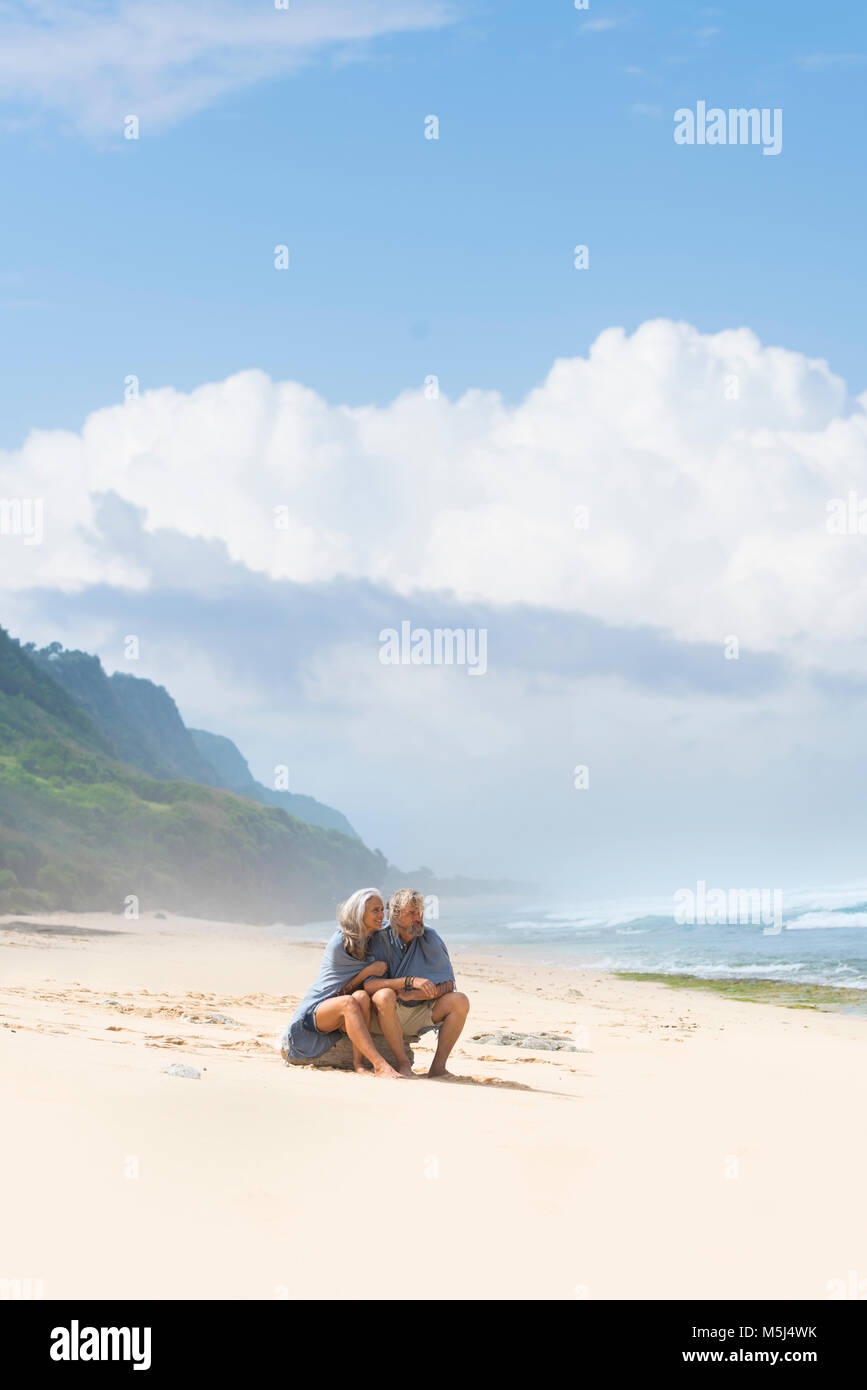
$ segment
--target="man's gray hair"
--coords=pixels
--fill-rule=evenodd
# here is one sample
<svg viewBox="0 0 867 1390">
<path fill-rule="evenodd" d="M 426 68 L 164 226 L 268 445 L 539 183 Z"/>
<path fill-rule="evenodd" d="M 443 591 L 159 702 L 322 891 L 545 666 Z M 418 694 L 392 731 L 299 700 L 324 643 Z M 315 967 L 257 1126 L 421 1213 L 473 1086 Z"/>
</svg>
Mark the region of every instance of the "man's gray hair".
<svg viewBox="0 0 867 1390">
<path fill-rule="evenodd" d="M 396 890 L 389 899 L 388 910 L 390 925 L 394 926 L 396 917 L 408 907 L 416 908 L 423 917 L 425 896 L 419 891 L 405 888 Z M 423 922 L 421 927 L 413 933 L 418 936 L 424 931 Z"/>
<path fill-rule="evenodd" d="M 380 890 L 370 887 L 357 890 L 337 908 L 337 920 L 342 932 L 344 949 L 355 959 L 363 961 L 367 953 L 367 935 L 364 928 L 363 919 L 368 902 L 373 898 L 383 898 Z"/>
</svg>

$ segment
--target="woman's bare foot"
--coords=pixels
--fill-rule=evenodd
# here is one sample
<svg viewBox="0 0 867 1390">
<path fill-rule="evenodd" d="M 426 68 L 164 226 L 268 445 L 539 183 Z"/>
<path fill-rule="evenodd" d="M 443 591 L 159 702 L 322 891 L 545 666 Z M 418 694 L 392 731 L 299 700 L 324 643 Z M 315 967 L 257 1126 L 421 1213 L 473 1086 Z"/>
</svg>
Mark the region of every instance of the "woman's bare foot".
<svg viewBox="0 0 867 1390">
<path fill-rule="evenodd" d="M 378 1078 L 393 1079 L 402 1079 L 401 1074 L 382 1059 L 379 1064 L 374 1064 L 374 1073 Z"/>
</svg>

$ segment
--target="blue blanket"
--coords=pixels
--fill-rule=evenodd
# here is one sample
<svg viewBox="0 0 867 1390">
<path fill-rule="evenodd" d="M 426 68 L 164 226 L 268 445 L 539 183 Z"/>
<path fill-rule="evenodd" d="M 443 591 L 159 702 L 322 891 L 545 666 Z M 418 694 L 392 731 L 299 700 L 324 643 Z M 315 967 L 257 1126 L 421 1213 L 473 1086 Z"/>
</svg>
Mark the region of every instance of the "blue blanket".
<svg viewBox="0 0 867 1390">
<path fill-rule="evenodd" d="M 437 985 L 454 980 L 454 971 L 445 945 L 441 938 L 433 929 L 426 927 L 420 936 L 405 944 L 397 932 L 386 926 L 371 937 L 370 959 L 386 961 L 388 969 L 388 978 L 396 979 L 408 976 L 424 977 Z"/>
<path fill-rule="evenodd" d="M 360 961 L 350 956 L 343 947 L 342 934 L 339 928 L 327 943 L 317 978 L 308 990 L 292 1017 L 282 1037 L 282 1044 L 293 1060 L 312 1060 L 328 1051 L 343 1035 L 341 1029 L 323 1033 L 310 1028 L 302 1021 L 308 1010 L 341 993 L 345 985 L 373 959 L 369 951 L 365 959 Z"/>
</svg>

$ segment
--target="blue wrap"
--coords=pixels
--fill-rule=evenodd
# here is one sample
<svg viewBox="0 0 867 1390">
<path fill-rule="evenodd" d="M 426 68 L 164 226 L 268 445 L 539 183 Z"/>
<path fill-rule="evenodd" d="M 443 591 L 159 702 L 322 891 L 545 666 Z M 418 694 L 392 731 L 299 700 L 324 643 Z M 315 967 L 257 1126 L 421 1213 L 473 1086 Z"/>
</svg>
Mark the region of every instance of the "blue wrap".
<svg viewBox="0 0 867 1390">
<path fill-rule="evenodd" d="M 338 929 L 326 945 L 318 975 L 300 1003 L 282 1036 L 282 1044 L 293 1060 L 313 1060 L 333 1047 L 343 1034 L 341 1030 L 323 1033 L 308 1028 L 302 1020 L 308 1010 L 339 994 L 352 978 L 374 959 L 369 950 L 364 960 L 360 961 L 349 955 L 343 945 L 342 932 Z M 382 936 L 384 932 L 376 932 L 375 937 Z"/>
<path fill-rule="evenodd" d="M 421 935 L 404 944 L 397 932 L 386 926 L 371 937 L 369 960 L 384 960 L 388 968 L 388 978 L 397 979 L 409 976 L 423 977 L 438 985 L 454 979 L 454 971 L 445 945 L 441 938 L 433 929 L 426 927 Z"/>
</svg>

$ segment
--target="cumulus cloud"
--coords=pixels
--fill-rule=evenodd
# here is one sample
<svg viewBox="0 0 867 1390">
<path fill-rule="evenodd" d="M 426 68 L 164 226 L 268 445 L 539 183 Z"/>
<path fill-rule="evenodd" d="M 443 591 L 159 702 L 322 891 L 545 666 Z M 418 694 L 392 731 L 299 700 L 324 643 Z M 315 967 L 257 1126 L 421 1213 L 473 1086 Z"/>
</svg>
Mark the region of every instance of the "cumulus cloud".
<svg viewBox="0 0 867 1390">
<path fill-rule="evenodd" d="M 841 701 L 837 690 L 791 679 L 780 661 L 745 652 L 737 663 L 724 661 L 718 647 L 678 644 L 646 629 L 616 630 L 580 615 L 527 608 L 462 607 L 435 593 L 406 598 L 362 580 L 297 586 L 228 563 L 222 544 L 162 532 L 140 533 L 128 506 L 108 500 L 97 522 L 161 573 L 158 587 L 135 591 L 103 585 L 69 594 L 43 589 L 18 593 L 3 614 L 18 635 L 98 651 L 107 667 L 151 678 L 170 689 L 188 723 L 233 737 L 262 781 L 271 782 L 276 764 L 289 765 L 291 787 L 339 806 L 369 843 L 405 867 L 426 862 L 443 871 L 551 878 L 549 885 L 669 889 L 712 872 L 731 882 L 755 863 L 785 862 L 807 820 L 812 838 L 811 863 L 830 836 L 840 862 L 856 862 L 863 835 L 858 779 L 843 776 L 841 761 L 860 762 L 865 740 L 859 692 Z M 406 617 L 421 625 L 486 625 L 490 660 L 484 680 L 455 667 L 387 667 L 378 660 L 378 631 Z M 592 794 L 575 792 L 572 775 L 578 762 L 590 767 Z M 142 644 L 138 661 L 125 660 L 123 637 L 133 632 Z"/>
<path fill-rule="evenodd" d="M 681 643 L 652 627 L 617 628 L 584 614 L 520 605 L 466 604 L 443 592 L 416 591 L 410 596 L 366 580 L 343 579 L 304 584 L 272 579 L 228 558 L 223 541 L 191 539 L 173 530 L 143 531 L 140 512 L 110 493 L 100 503 L 94 525 L 110 550 L 125 553 L 129 562 L 154 576 L 154 586 L 134 589 L 105 583 L 64 594 L 53 588 L 28 589 L 6 599 L 6 615 L 17 631 L 43 643 L 75 633 L 77 643 L 98 649 L 117 663 L 127 631 L 138 633 L 149 664 L 148 674 L 176 688 L 187 672 L 176 676 L 194 650 L 219 653 L 219 682 L 241 683 L 246 673 L 255 668 L 258 684 L 279 707 L 302 696 L 312 660 L 320 665 L 350 647 L 364 654 L 357 671 L 367 684 L 380 667 L 380 633 L 409 621 L 415 628 L 485 629 L 488 653 L 498 670 L 514 669 L 539 681 L 580 680 L 599 675 L 617 678 L 641 690 L 748 698 L 779 689 L 789 677 L 781 658 L 745 648 L 737 662 L 721 660 L 719 643 Z M 338 685 L 341 703 L 355 699 L 350 686 Z"/>
<path fill-rule="evenodd" d="M 0 456 L 0 496 L 44 498 L 44 542 L 36 546 L 8 534 L 0 547 L 5 585 L 14 589 L 47 586 L 73 591 L 99 582 L 145 592 L 158 582 L 161 562 L 115 528 L 96 525 L 107 492 L 141 510 L 146 528 L 223 543 L 231 560 L 259 574 L 310 585 L 341 577 L 379 584 L 403 594 L 444 592 L 463 603 L 522 604 L 589 615 L 610 624 L 661 627 L 679 639 L 719 644 L 731 634 L 747 645 L 840 669 L 864 664 L 865 536 L 828 533 L 827 505 L 833 498 L 867 497 L 867 397 L 854 400 L 824 362 L 763 344 L 746 328 L 707 336 L 685 324 L 661 320 L 643 324 L 631 337 L 616 327 L 601 333 L 586 357 L 557 361 L 542 384 L 514 406 L 495 392 L 470 391 L 455 401 L 413 389 L 382 408 L 335 406 L 297 382 L 275 383 L 255 369 L 184 394 L 167 388 L 89 415 L 80 433 L 32 431 L 20 450 Z"/>
<path fill-rule="evenodd" d="M 131 113 L 150 131 L 163 129 L 214 104 L 228 93 L 290 73 L 328 49 L 356 52 L 361 43 L 381 36 L 435 27 L 450 22 L 450 10 L 439 0 L 293 0 L 285 9 L 252 0 L 202 0 L 178 4 L 170 0 L 114 0 L 102 5 L 80 0 L 59 7 L 41 0 L 0 5 L 0 100 L 21 106 L 30 120 L 35 109 L 56 111 L 77 130 L 89 137 L 121 132 L 123 119 Z"/>
</svg>

